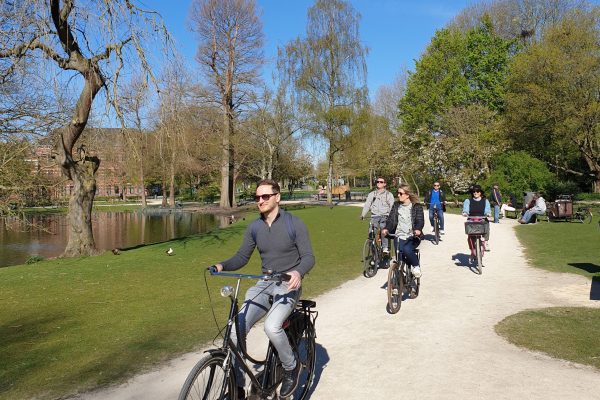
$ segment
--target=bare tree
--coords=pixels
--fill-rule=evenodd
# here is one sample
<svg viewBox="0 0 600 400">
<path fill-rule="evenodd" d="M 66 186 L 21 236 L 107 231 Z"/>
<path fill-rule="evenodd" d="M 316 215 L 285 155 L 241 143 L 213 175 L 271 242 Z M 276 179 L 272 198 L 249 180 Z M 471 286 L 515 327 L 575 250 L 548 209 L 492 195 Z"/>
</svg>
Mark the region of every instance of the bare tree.
<svg viewBox="0 0 600 400">
<path fill-rule="evenodd" d="M 40 75 L 44 75 L 51 68 L 59 72 L 68 72 L 80 80 L 80 94 L 73 111 L 71 119 L 60 131 L 57 147 L 57 161 L 64 175 L 73 181 L 74 190 L 69 201 L 69 237 L 64 256 L 90 255 L 97 252 L 92 232 L 91 212 L 96 189 L 95 175 L 101 161 L 97 158 L 86 154 L 82 147 L 77 145 L 90 116 L 94 100 L 102 88 L 107 88 L 106 94 L 109 99 L 116 101 L 109 87 L 114 87 L 126 65 L 126 61 L 138 60 L 142 70 L 148 72 L 149 68 L 142 44 L 160 42 L 144 39 L 145 34 L 162 34 L 163 42 L 167 36 L 158 15 L 140 8 L 134 0 L 23 0 L 18 2 L 3 2 L 0 10 L 2 27 L 0 58 L 4 60 L 0 65 L 0 82 L 6 81 L 22 63 L 32 59 L 40 62 Z"/>
<path fill-rule="evenodd" d="M 328 202 L 332 203 L 331 190 L 333 183 L 333 170 L 336 154 L 342 152 L 349 144 L 350 128 L 358 110 L 366 104 L 367 91 L 366 84 L 366 65 L 365 58 L 367 51 L 359 40 L 359 24 L 360 16 L 348 2 L 337 0 L 319 0 L 308 10 L 307 35 L 306 39 L 297 38 L 280 51 L 279 63 L 289 80 L 294 83 L 301 108 L 306 112 L 306 126 L 309 131 L 325 140 L 327 144 L 328 175 L 327 194 Z"/>
<path fill-rule="evenodd" d="M 241 107 L 249 100 L 249 92 L 252 86 L 257 83 L 259 67 L 263 64 L 263 42 L 262 23 L 258 16 L 254 0 L 194 0 L 190 14 L 193 31 L 198 35 L 199 45 L 196 58 L 204 75 L 208 80 L 211 91 L 212 99 L 220 105 L 223 115 L 221 174 L 221 193 L 220 206 L 226 209 L 235 205 L 234 189 L 235 163 L 235 150 L 233 144 L 236 119 Z"/>
</svg>

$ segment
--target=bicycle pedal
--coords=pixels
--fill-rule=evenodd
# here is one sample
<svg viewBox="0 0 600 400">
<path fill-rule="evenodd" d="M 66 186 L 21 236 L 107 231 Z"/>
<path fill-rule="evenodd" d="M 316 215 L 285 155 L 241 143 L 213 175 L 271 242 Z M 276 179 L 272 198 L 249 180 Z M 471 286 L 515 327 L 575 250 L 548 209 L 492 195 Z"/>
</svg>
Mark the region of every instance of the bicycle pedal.
<svg viewBox="0 0 600 400">
<path fill-rule="evenodd" d="M 394 288 L 393 290 L 392 288 L 392 294 L 394 295 L 398 295 L 398 289 Z"/>
</svg>

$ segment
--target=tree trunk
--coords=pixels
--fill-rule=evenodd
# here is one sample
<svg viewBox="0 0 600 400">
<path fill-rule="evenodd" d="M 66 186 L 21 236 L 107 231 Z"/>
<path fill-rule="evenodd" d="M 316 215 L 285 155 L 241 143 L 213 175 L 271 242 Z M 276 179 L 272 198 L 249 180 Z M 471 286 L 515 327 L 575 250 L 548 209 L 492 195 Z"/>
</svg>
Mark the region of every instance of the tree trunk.
<svg viewBox="0 0 600 400">
<path fill-rule="evenodd" d="M 141 184 L 142 188 L 141 195 L 142 208 L 146 208 L 147 206 L 146 190 L 145 185 L 145 178 L 143 165 L 143 161 L 141 159 L 140 164 L 140 176 Z M 142 158 L 143 160 L 143 156 L 142 154 Z"/>
<path fill-rule="evenodd" d="M 164 207 L 168 206 L 167 196 L 166 183 L 163 179 L 161 182 L 162 196 L 162 201 L 161 206 Z"/>
<path fill-rule="evenodd" d="M 74 186 L 73 191 L 69 200 L 69 210 L 68 214 L 69 230 L 68 241 L 63 256 L 69 257 L 93 255 L 97 253 L 92 228 L 91 212 L 96 191 L 96 186 L 95 173 L 99 167 L 100 161 L 97 157 L 85 157 L 85 159 L 78 162 L 72 162 L 67 168 Z"/>
<path fill-rule="evenodd" d="M 171 164 L 170 178 L 169 189 L 169 202 L 171 207 L 174 208 L 175 206 L 175 172 L 174 161 L 172 161 Z"/>
<path fill-rule="evenodd" d="M 231 140 L 231 132 L 232 128 L 228 110 L 224 111 L 224 125 L 222 143 L 221 177 L 220 200 L 220 208 L 231 208 L 232 206 L 231 198 L 232 176 L 232 172 L 233 160 L 231 159 L 232 155 Z"/>
<path fill-rule="evenodd" d="M 333 155 L 330 150 L 329 152 L 328 163 L 328 170 L 327 187 L 326 191 L 327 195 L 327 204 L 332 204 L 332 195 L 333 173 Z"/>
</svg>

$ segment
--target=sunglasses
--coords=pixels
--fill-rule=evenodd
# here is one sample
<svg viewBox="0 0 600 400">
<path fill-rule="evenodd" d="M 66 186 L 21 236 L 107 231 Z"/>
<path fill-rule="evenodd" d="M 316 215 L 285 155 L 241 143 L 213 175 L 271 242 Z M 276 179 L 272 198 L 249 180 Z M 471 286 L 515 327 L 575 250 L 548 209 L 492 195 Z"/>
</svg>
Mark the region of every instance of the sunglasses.
<svg viewBox="0 0 600 400">
<path fill-rule="evenodd" d="M 441 185 L 437 184 L 432 185 L 435 187 L 439 187 Z"/>
<path fill-rule="evenodd" d="M 262 198 L 263 201 L 267 201 L 273 196 L 277 195 L 279 193 L 273 193 L 271 194 L 255 195 L 254 198 L 255 202 L 259 202 Z"/>
<path fill-rule="evenodd" d="M 401 195 L 406 195 L 406 193 L 404 192 L 399 192 L 396 194 Z"/>
<path fill-rule="evenodd" d="M 482 191 L 480 190 L 474 190 L 473 193 L 482 193 Z"/>
<path fill-rule="evenodd" d="M 375 182 L 377 183 L 385 183 L 385 181 L 379 180 L 377 181 Z"/>
</svg>

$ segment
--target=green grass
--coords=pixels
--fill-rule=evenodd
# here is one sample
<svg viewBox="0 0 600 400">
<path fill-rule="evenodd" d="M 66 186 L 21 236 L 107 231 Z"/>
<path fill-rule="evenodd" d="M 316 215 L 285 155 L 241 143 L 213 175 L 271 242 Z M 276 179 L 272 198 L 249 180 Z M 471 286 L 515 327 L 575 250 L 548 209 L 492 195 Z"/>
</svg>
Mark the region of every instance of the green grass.
<svg viewBox="0 0 600 400">
<path fill-rule="evenodd" d="M 534 310 L 526 310 L 508 317 L 496 326 L 496 331 L 512 343 L 529 349 L 546 353 L 554 357 L 593 366 L 600 369 L 600 341 L 598 337 L 600 330 L 600 308 L 574 308 L 549 308 Z M 541 222 L 533 225 L 517 226 L 516 232 L 519 239 L 524 246 L 526 255 L 533 266 L 554 272 L 579 274 L 591 278 L 594 284 L 600 283 L 600 257 L 597 250 L 600 239 L 600 231 L 596 223 L 588 224 L 561 222 Z"/>
<path fill-rule="evenodd" d="M 532 350 L 546 353 L 554 357 L 589 365 L 600 369 L 600 348 L 598 336 L 600 329 L 600 310 L 591 308 L 564 308 L 560 307 L 535 310 L 526 310 L 508 317 L 496 325 L 496 330 L 499 334 L 508 338 L 512 343 Z"/>
<path fill-rule="evenodd" d="M 204 267 L 231 256 L 238 248 L 248 221 L 206 234 L 123 252 L 118 257 L 109 252 L 96 257 L 52 260 L 0 269 L 0 399 L 42 398 L 50 399 L 68 396 L 81 391 L 119 382 L 174 356 L 197 348 L 211 341 L 217 333 L 204 280 Z M 304 282 L 303 297 L 313 297 L 361 274 L 360 250 L 367 228 L 366 222 L 358 221 L 359 210 L 352 207 L 314 207 L 292 211 L 304 220 L 309 229 L 317 263 Z M 227 301 L 218 295 L 218 288 L 229 281 L 222 278 L 208 277 L 208 283 L 219 324 L 225 321 Z M 259 257 L 255 254 L 243 272 L 259 272 Z M 171 246 L 176 254 L 170 257 L 164 253 Z"/>
</svg>

